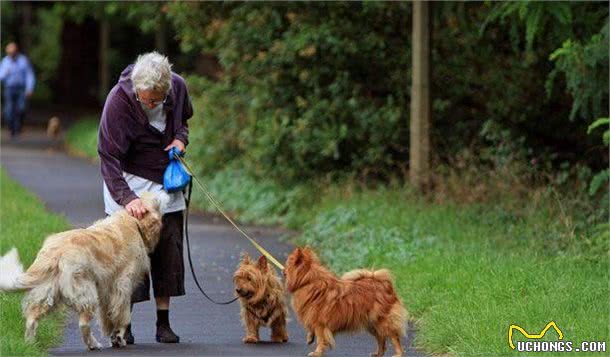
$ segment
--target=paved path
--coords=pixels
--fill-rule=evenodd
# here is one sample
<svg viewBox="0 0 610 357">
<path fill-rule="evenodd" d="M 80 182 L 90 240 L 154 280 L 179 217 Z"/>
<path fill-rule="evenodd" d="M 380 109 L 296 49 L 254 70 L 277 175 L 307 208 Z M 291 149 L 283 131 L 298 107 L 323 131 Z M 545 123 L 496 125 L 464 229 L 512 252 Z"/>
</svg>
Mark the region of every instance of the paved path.
<svg viewBox="0 0 610 357">
<path fill-rule="evenodd" d="M 304 331 L 292 315 L 288 327 L 290 339 L 286 344 L 265 343 L 254 345 L 246 345 L 240 342 L 244 332 L 239 319 L 239 307 L 237 303 L 226 306 L 216 306 L 204 299 L 197 291 L 187 266 L 186 286 L 187 296 L 172 299 L 170 318 L 174 329 L 181 338 L 181 343 L 174 345 L 159 344 L 155 342 L 155 308 L 152 302 L 141 303 L 134 306 L 133 325 L 136 344 L 120 350 L 108 348 L 86 354 L 91 356 L 113 355 L 150 356 L 304 356 L 311 350 L 305 343 Z M 56 149 L 41 134 L 27 134 L 18 142 L 9 142 L 4 135 L 0 152 L 0 163 L 10 176 L 38 195 L 50 210 L 65 215 L 72 225 L 84 227 L 103 216 L 102 185 L 98 166 L 84 160 L 69 157 Z M 232 274 L 238 263 L 240 252 L 246 250 L 253 256 L 259 255 L 232 227 L 213 219 L 192 215 L 189 222 L 193 257 L 199 279 L 213 299 L 224 300 L 232 297 Z M 374 349 L 374 339 L 367 334 L 341 335 L 337 337 L 337 347 L 329 352 L 327 356 L 368 356 Z M 244 227 L 282 262 L 291 248 L 290 244 L 278 242 L 278 238 L 284 234 L 281 230 L 256 227 Z M 85 354 L 76 319 L 72 316 L 67 322 L 63 343 L 51 351 L 51 355 L 74 356 Z M 263 329 L 260 337 L 265 340 L 269 338 L 269 330 Z M 410 347 L 406 353 L 410 356 L 419 354 Z M 411 344 L 413 335 L 412 330 L 406 340 Z M 391 347 L 385 355 L 391 355 Z M 96 328 L 96 337 L 101 335 Z"/>
</svg>

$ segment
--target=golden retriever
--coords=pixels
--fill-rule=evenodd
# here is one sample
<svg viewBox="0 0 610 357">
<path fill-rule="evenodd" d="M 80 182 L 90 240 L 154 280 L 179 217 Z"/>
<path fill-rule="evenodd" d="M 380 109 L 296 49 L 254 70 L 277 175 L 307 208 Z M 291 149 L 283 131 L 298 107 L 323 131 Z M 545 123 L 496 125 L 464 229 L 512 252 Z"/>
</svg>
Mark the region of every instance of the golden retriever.
<svg viewBox="0 0 610 357">
<path fill-rule="evenodd" d="M 150 267 L 148 254 L 152 252 L 159 241 L 162 219 L 160 206 L 168 199 L 162 194 L 156 198 L 149 194 L 144 194 L 142 199 L 148 211 L 141 220 L 132 217 L 124 210 L 96 222 L 88 228 L 72 230 L 51 235 L 45 241 L 35 260 L 25 273 L 12 278 L 10 284 L 3 284 L 3 290 L 28 290 L 23 302 L 23 311 L 26 322 L 25 339 L 30 342 L 34 340 L 39 319 L 55 307 L 62 303 L 75 310 L 79 317 L 79 325 L 85 345 L 91 350 L 103 347 L 92 334 L 90 323 L 98 312 L 103 334 L 111 337 L 112 346 L 121 347 L 126 345 L 124 336 L 125 330 L 131 319 L 130 300 L 133 290 Z"/>
</svg>

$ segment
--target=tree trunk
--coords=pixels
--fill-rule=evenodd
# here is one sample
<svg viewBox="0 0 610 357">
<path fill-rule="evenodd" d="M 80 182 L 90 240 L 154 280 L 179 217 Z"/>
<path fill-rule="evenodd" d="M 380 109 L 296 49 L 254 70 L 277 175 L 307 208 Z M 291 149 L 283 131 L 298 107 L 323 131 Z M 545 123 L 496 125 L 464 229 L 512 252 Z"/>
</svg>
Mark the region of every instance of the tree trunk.
<svg viewBox="0 0 610 357">
<path fill-rule="evenodd" d="M 32 22 L 33 15 L 32 4 L 29 2 L 24 2 L 21 9 L 22 13 L 21 21 L 21 43 L 18 43 L 19 49 L 25 53 L 29 53 L 31 51 L 32 43 Z"/>
<path fill-rule="evenodd" d="M 66 18 L 63 25 L 60 44 L 61 50 L 60 60 L 57 70 L 56 81 L 53 85 L 54 100 L 59 104 L 67 105 L 71 107 L 77 106 L 82 107 L 98 105 L 98 98 L 100 87 L 100 75 L 96 68 L 100 68 L 99 59 L 99 41 L 91 41 L 99 36 L 100 27 L 99 22 L 90 17 L 78 24 Z"/>
<path fill-rule="evenodd" d="M 98 96 L 99 100 L 103 103 L 108 93 L 109 89 L 109 82 L 110 78 L 109 67 L 108 55 L 110 43 L 110 22 L 106 19 L 100 19 L 100 27 L 99 34 L 100 38 L 99 43 L 99 92 Z"/>
<path fill-rule="evenodd" d="M 161 15 L 159 19 L 157 30 L 155 33 L 155 47 L 158 52 L 164 55 L 167 55 L 167 21 L 164 15 Z"/>
<path fill-rule="evenodd" d="M 413 1 L 413 10 L 412 49 L 412 78 L 410 132 L 410 181 L 413 186 L 422 191 L 428 187 L 430 178 L 430 140 L 429 136 L 431 116 L 430 93 L 430 14 L 428 1 Z"/>
</svg>

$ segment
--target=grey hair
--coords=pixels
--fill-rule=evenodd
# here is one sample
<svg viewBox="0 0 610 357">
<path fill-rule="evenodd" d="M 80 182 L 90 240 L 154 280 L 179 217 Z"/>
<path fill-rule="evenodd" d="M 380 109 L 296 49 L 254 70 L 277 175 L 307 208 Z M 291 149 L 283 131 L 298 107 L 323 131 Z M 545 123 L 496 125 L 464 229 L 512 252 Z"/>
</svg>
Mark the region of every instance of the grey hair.
<svg viewBox="0 0 610 357">
<path fill-rule="evenodd" d="M 162 55 L 155 51 L 154 52 L 146 53 L 138 56 L 131 73 L 131 78 L 134 90 L 152 90 L 162 92 L 166 94 L 171 90 L 171 65 L 167 57 Z"/>
</svg>

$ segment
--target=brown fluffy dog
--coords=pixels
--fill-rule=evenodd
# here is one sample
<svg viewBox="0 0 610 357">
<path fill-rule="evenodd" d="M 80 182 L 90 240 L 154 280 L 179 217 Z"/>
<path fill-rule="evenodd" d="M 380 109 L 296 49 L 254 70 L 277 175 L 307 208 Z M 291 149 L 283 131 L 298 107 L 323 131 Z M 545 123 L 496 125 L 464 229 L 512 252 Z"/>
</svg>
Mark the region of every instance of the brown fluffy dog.
<svg viewBox="0 0 610 357">
<path fill-rule="evenodd" d="M 257 262 L 252 262 L 248 255 L 244 253 L 238 269 L 235 273 L 233 279 L 236 287 L 235 291 L 241 305 L 241 317 L 246 330 L 246 335 L 243 340 L 244 343 L 257 343 L 259 339 L 259 327 L 266 326 L 271 327 L 271 341 L 276 342 L 288 342 L 288 337 L 286 326 L 287 311 L 283 287 L 274 270 L 269 268 L 265 257 L 261 256 Z"/>
<path fill-rule="evenodd" d="M 30 342 L 34 340 L 39 319 L 61 303 L 75 310 L 78 315 L 80 328 L 84 342 L 88 349 L 98 349 L 102 347 L 92 334 L 90 322 L 98 313 L 103 333 L 111 337 L 112 346 L 120 347 L 125 345 L 124 332 L 131 319 L 130 306 L 130 298 L 135 286 L 149 269 L 149 260 L 147 255 L 153 251 L 159 240 L 162 223 L 160 209 L 160 201 L 166 201 L 165 197 L 156 198 L 148 194 L 141 197 L 148 211 L 141 220 L 130 216 L 124 209 L 84 229 L 75 229 L 49 236 L 45 241 L 35 260 L 25 273 L 10 279 L 13 281 L 8 287 L 4 285 L 3 290 L 27 290 L 23 303 L 23 311 L 26 321 L 25 339 Z"/>
<path fill-rule="evenodd" d="M 402 356 L 403 351 L 400 340 L 405 333 L 407 313 L 395 291 L 389 271 L 385 270 L 370 271 L 366 270 L 355 270 L 346 273 L 340 278 L 323 266 L 313 251 L 308 248 L 296 248 L 288 258 L 285 267 L 286 281 L 288 292 L 292 294 L 292 306 L 299 320 L 307 330 L 307 344 L 313 343 L 314 335 L 317 340 L 317 348 L 308 356 L 321 357 L 328 347 L 334 347 L 334 332 L 366 330 L 376 338 L 379 347 L 373 356 L 384 356 L 386 339 L 390 339 L 395 349 L 395 356 Z"/>
</svg>

